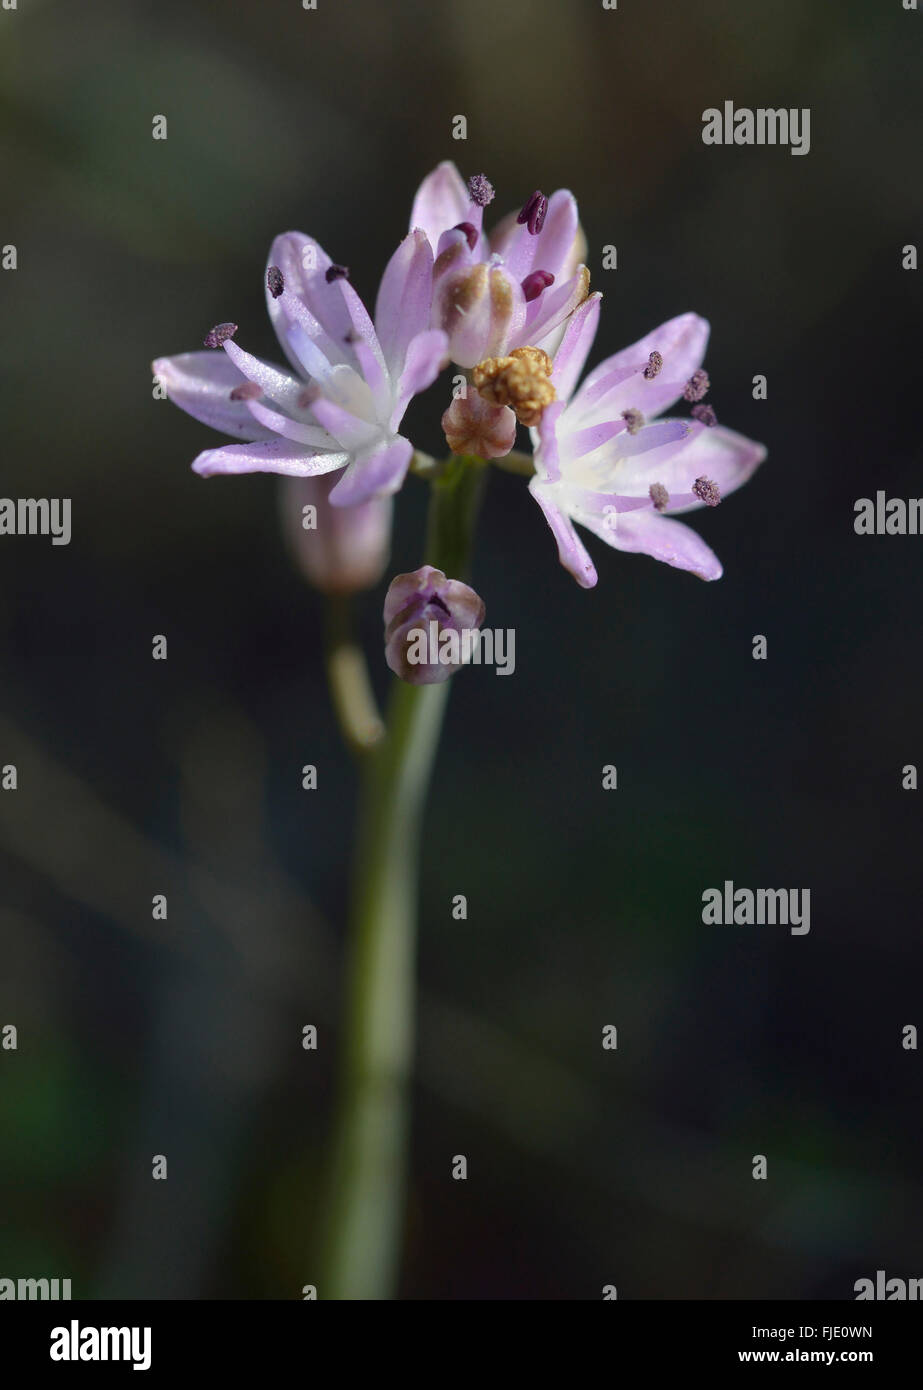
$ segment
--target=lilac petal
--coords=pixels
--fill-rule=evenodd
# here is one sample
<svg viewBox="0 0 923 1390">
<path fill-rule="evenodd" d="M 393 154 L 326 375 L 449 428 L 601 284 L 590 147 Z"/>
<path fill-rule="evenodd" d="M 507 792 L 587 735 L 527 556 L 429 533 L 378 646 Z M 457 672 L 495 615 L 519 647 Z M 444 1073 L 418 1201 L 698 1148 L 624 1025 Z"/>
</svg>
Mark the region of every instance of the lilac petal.
<svg viewBox="0 0 923 1390">
<path fill-rule="evenodd" d="M 169 399 L 192 417 L 224 433 L 252 441 L 272 438 L 272 432 L 254 419 L 245 401 L 231 401 L 230 392 L 248 379 L 224 353 L 209 350 L 156 359 L 152 364 L 152 370 L 162 383 Z"/>
<path fill-rule="evenodd" d="M 330 258 L 314 239 L 296 231 L 291 231 L 275 237 L 270 250 L 266 268 L 276 266 L 283 276 L 284 294 L 275 299 L 267 287 L 266 294 L 267 309 L 278 339 L 289 360 L 295 368 L 299 370 L 299 358 L 289 343 L 288 328 L 291 321 L 290 300 L 303 295 L 309 280 L 319 272 L 325 272 L 331 263 Z"/>
<path fill-rule="evenodd" d="M 269 431 L 315 450 L 322 449 L 336 451 L 338 447 L 337 442 L 325 429 L 296 421 L 268 408 L 258 401 L 249 401 L 248 407 L 254 418 Z"/>
<path fill-rule="evenodd" d="M 489 245 L 492 254 L 499 256 L 505 260 L 504 251 L 517 238 L 522 227 L 518 222 L 518 208 L 503 217 L 493 228 L 489 236 Z"/>
<path fill-rule="evenodd" d="M 593 475 L 600 490 L 627 496 L 642 495 L 648 504 L 650 483 L 660 482 L 672 459 L 687 449 L 695 433 L 704 428 L 696 422 L 679 419 L 669 419 L 646 426 L 633 436 L 623 429 L 608 445 L 604 445 L 593 455 L 585 454 L 581 468 Z M 569 458 L 573 456 L 574 442 L 568 439 L 564 446 Z M 580 432 L 583 438 L 593 435 L 591 429 Z M 690 476 L 687 489 L 695 479 Z"/>
<path fill-rule="evenodd" d="M 576 200 L 570 192 L 562 189 L 555 192 L 549 199 L 547 212 L 542 229 L 538 236 L 533 238 L 535 245 L 533 264 L 535 268 L 548 270 L 558 278 L 562 278 L 567 267 L 579 231 L 579 221 Z"/>
<path fill-rule="evenodd" d="M 356 456 L 330 494 L 330 502 L 336 506 L 350 506 L 367 501 L 371 496 L 391 494 L 399 489 L 406 475 L 413 452 L 413 445 L 401 435 L 388 440 L 384 440 Z"/>
<path fill-rule="evenodd" d="M 448 349 L 448 339 L 442 330 L 426 330 L 411 340 L 407 349 L 404 369 L 398 382 L 395 403 L 388 427 L 396 431 L 412 397 L 429 387 L 439 374 Z"/>
<path fill-rule="evenodd" d="M 295 354 L 303 373 L 322 385 L 326 384 L 335 363 L 328 358 L 318 340 L 306 325 L 313 321 L 307 316 L 303 323 L 290 318 L 287 322 L 287 337 L 290 350 Z"/>
<path fill-rule="evenodd" d="M 436 597 L 444 604 L 439 627 L 453 627 L 457 630 L 480 627 L 486 612 L 485 604 L 478 594 L 467 584 L 447 577 L 443 571 L 431 565 L 424 565 L 416 571 L 398 575 L 392 580 L 384 601 L 383 614 L 387 638 L 407 620 L 414 621 Z"/>
<path fill-rule="evenodd" d="M 331 259 L 315 239 L 299 231 L 290 231 L 275 237 L 267 261 L 267 268 L 274 266 L 282 273 L 284 291 L 298 295 L 302 294 L 309 280 L 318 273 L 325 273 L 332 263 Z M 267 286 L 268 306 L 271 312 L 274 300 Z"/>
<path fill-rule="evenodd" d="M 411 628 L 402 633 L 399 629 L 388 638 L 385 645 L 385 659 L 388 667 L 395 676 L 409 684 L 416 685 L 442 684 L 449 680 L 458 668 L 446 663 L 439 662 L 423 664 L 412 668 L 407 660 L 405 642 L 411 639 Z M 425 623 L 418 624 L 425 634 L 427 630 Z"/>
<path fill-rule="evenodd" d="M 454 361 L 461 366 L 471 368 L 488 355 L 487 346 L 491 339 L 491 319 L 490 272 L 485 264 L 448 275 L 439 285 L 436 303 L 436 321 L 441 323 L 448 332 L 449 350 Z"/>
<path fill-rule="evenodd" d="M 580 516 L 580 521 L 615 549 L 625 552 L 646 554 L 671 566 L 687 570 L 706 580 L 714 580 L 721 577 L 723 570 L 718 558 L 697 533 L 683 523 L 665 518 L 651 508 L 618 514 L 616 527 L 607 526 L 604 519 Z"/>
<path fill-rule="evenodd" d="M 571 417 L 576 422 L 578 418 L 584 421 L 617 418 L 625 407 L 617 409 L 614 403 L 618 393 L 626 382 L 634 382 L 639 374 L 635 365 L 610 365 L 610 359 L 595 368 L 584 381 L 573 399 Z"/>
<path fill-rule="evenodd" d="M 479 594 L 468 585 L 455 579 L 447 578 L 438 587 L 438 595 L 448 608 L 450 616 L 444 625 L 460 632 L 479 628 L 483 623 L 486 612 L 486 606 Z"/>
<path fill-rule="evenodd" d="M 595 525 L 601 522 L 611 527 L 613 523 L 609 520 L 614 512 L 622 513 L 644 508 L 651 509 L 652 503 L 649 494 L 643 496 L 635 495 L 627 495 L 611 491 L 591 490 L 581 487 L 571 485 L 566 487 L 566 509 L 571 518 L 581 524 Z"/>
<path fill-rule="evenodd" d="M 410 341 L 429 326 L 432 298 L 433 252 L 424 232 L 418 229 L 405 237 L 391 258 L 385 270 L 378 293 L 375 311 L 375 325 L 392 381 L 400 376 Z"/>
<path fill-rule="evenodd" d="M 380 438 L 380 427 L 354 414 L 345 407 L 326 397 L 320 396 L 313 400 L 310 406 L 311 412 L 317 420 L 338 442 L 341 446 L 353 453 L 366 449 L 375 441 Z"/>
<path fill-rule="evenodd" d="M 682 481 L 689 487 L 690 482 L 704 476 L 717 484 L 723 498 L 747 482 L 766 457 L 767 451 L 765 446 L 725 427 L 704 428 L 685 452 L 676 457 L 673 466 L 677 473 L 682 469 L 682 476 L 674 479 L 675 492 L 680 493 Z M 668 505 L 667 512 L 678 512 L 700 508 L 704 503 L 695 496 L 687 505 Z M 670 492 L 669 482 L 665 484 Z"/>
<path fill-rule="evenodd" d="M 539 482 L 557 483 L 561 475 L 558 433 L 559 422 L 566 408 L 565 401 L 558 400 L 545 408 L 538 428 L 530 431 L 534 449 L 534 464 Z"/>
<path fill-rule="evenodd" d="M 528 306 L 520 283 L 510 279 L 502 268 L 492 267 L 490 271 L 490 295 L 492 311 L 489 355 L 505 355 L 516 345 L 526 346 L 523 331 Z"/>
<path fill-rule="evenodd" d="M 529 490 L 541 508 L 557 543 L 560 562 L 573 576 L 583 589 L 595 587 L 598 578 L 596 570 L 570 518 L 565 515 L 553 500 L 554 490 L 542 484 L 535 476 L 529 483 Z"/>
<path fill-rule="evenodd" d="M 240 474 L 258 472 L 278 473 L 293 476 L 308 476 L 328 472 L 343 467 L 348 461 L 348 455 L 341 452 L 313 452 L 294 443 L 277 438 L 267 441 L 225 446 L 201 452 L 192 464 L 193 470 L 203 476 L 218 474 Z"/>
<path fill-rule="evenodd" d="M 627 427 L 624 419 L 619 416 L 612 419 L 606 419 L 596 424 L 585 426 L 567 437 L 567 449 L 569 457 L 576 459 L 592 453 L 617 436 L 625 432 Z"/>
<path fill-rule="evenodd" d="M 267 288 L 267 304 L 278 336 L 293 363 L 302 370 L 312 370 L 305 365 L 303 346 L 306 337 L 327 363 L 337 366 L 351 361 L 351 348 L 355 341 L 365 342 L 383 360 L 371 320 L 359 296 L 346 278 L 327 279 L 324 267 L 330 265 L 329 258 L 312 239 L 296 233 L 288 233 L 273 244 L 273 251 L 291 268 L 286 272 L 282 271 L 284 288 L 280 296 L 274 296 Z"/>
<path fill-rule="evenodd" d="M 483 234 L 478 231 L 476 239 L 472 245 L 466 232 L 460 224 L 442 233 L 435 251 L 434 272 L 434 280 L 449 268 L 478 262 L 489 259 L 489 247 Z M 474 225 L 468 222 L 469 227 Z"/>
<path fill-rule="evenodd" d="M 536 238 L 529 232 L 527 225 L 505 219 L 502 225 L 503 233 L 498 237 L 499 227 L 490 239 L 493 254 L 499 256 L 510 277 L 522 281 L 533 269 Z M 539 269 L 551 269 L 540 264 Z"/>
<path fill-rule="evenodd" d="M 581 410 L 592 407 L 595 411 L 604 400 L 604 409 L 614 416 L 629 408 L 640 409 L 648 420 L 669 408 L 681 398 L 685 384 L 702 363 L 709 334 L 709 323 L 694 313 L 686 313 L 665 323 L 631 346 L 607 359 L 588 376 L 575 397 L 575 403 Z M 642 374 L 653 350 L 659 352 L 664 360 L 662 370 L 649 381 Z M 604 380 L 609 382 L 603 393 L 600 389 Z"/>
<path fill-rule="evenodd" d="M 650 454 L 657 462 L 672 457 L 678 450 L 688 448 L 691 441 L 704 427 L 695 421 L 671 418 L 657 421 L 641 428 L 633 435 L 626 430 L 619 438 L 615 454 L 620 465 L 624 459 Z"/>
<path fill-rule="evenodd" d="M 308 280 L 301 297 L 310 314 L 326 336 L 318 340 L 328 358 L 334 361 L 348 360 L 350 348 L 355 346 L 354 339 L 367 344 L 384 366 L 384 359 L 371 319 L 356 291 L 347 279 L 341 277 L 328 282 L 324 275 L 316 274 Z"/>
<path fill-rule="evenodd" d="M 359 421 L 368 422 L 376 419 L 373 393 L 361 370 L 345 362 L 331 363 L 313 338 L 297 324 L 290 329 L 290 343 L 298 353 L 308 377 L 319 387 L 327 400 Z M 312 410 L 318 402 L 319 397 L 313 395 L 309 405 Z"/>
<path fill-rule="evenodd" d="M 512 278 L 522 281 L 533 269 L 547 270 L 558 280 L 567 269 L 569 256 L 578 233 L 578 218 L 576 201 L 568 190 L 558 190 L 550 197 L 542 231 L 537 235 L 531 235 L 526 224 L 518 224 L 514 218 L 504 220 L 491 238 L 492 250 L 501 256 Z"/>
<path fill-rule="evenodd" d="M 554 356 L 552 380 L 559 400 L 568 401 L 572 395 L 593 343 L 598 326 L 602 295 L 598 291 L 588 297 L 574 312 L 567 323 L 562 340 Z"/>
<path fill-rule="evenodd" d="M 389 556 L 393 510 L 393 497 L 375 499 L 362 506 L 349 508 L 331 508 L 328 495 L 338 479 L 333 471 L 313 478 L 285 478 L 279 490 L 282 522 L 292 555 L 308 582 L 325 594 L 354 594 L 374 587 L 382 577 Z M 316 529 L 304 529 L 304 508 L 310 504 L 316 508 Z"/>
<path fill-rule="evenodd" d="M 432 564 L 423 564 L 418 570 L 414 570 L 409 574 L 396 574 L 391 582 L 385 595 L 385 605 L 381 615 L 387 627 L 406 609 L 407 605 L 436 585 L 445 583 L 445 575 Z"/>
<path fill-rule="evenodd" d="M 600 438 L 606 428 L 605 424 L 585 428 L 567 440 L 568 457 L 583 457 L 601 479 L 611 483 L 624 493 L 647 492 L 651 482 L 663 481 L 663 476 L 668 474 L 672 461 L 689 449 L 696 436 L 705 428 L 697 422 L 685 419 L 669 418 L 645 426 L 633 435 L 628 432 L 624 420 L 617 421 L 623 426 L 609 448 L 602 447 L 596 460 L 587 458 L 595 439 Z M 698 474 L 689 478 L 690 484 Z"/>
<path fill-rule="evenodd" d="M 434 299 L 443 280 L 454 272 L 462 270 L 470 270 L 472 266 L 481 262 L 482 258 L 470 249 L 464 233 L 456 229 L 452 229 L 441 236 L 438 253 L 434 261 L 432 277 Z"/>
<path fill-rule="evenodd" d="M 383 609 L 383 620 L 386 627 L 413 602 L 422 594 L 427 593 L 446 581 L 445 573 L 432 565 L 425 565 L 416 571 L 397 575 L 391 582 L 385 597 Z"/>
<path fill-rule="evenodd" d="M 581 266 L 572 277 L 548 289 L 527 305 L 524 325 L 521 334 L 523 340 L 533 345 L 540 345 L 556 329 L 586 300 L 589 281 L 589 276 L 586 267 Z"/>
<path fill-rule="evenodd" d="M 443 161 L 421 183 L 414 200 L 410 222 L 410 231 L 417 229 L 422 230 L 434 251 L 442 233 L 466 220 L 474 222 L 474 217 L 468 216 L 472 203 L 465 183 L 453 161 Z"/>
<path fill-rule="evenodd" d="M 297 402 L 304 388 L 303 381 L 292 376 L 269 363 L 255 357 L 241 349 L 234 341 L 228 340 L 223 345 L 224 352 L 246 379 L 258 385 L 267 397 L 283 407 L 291 409 L 297 407 Z"/>
<path fill-rule="evenodd" d="M 377 348 L 377 339 L 374 347 L 360 338 L 352 346 L 363 377 L 371 392 L 377 418 L 383 420 L 388 417 L 392 401 L 392 386 L 380 352 Z"/>
<path fill-rule="evenodd" d="M 527 276 L 533 268 L 534 253 L 538 238 L 529 232 L 526 224 L 518 222 L 515 214 L 504 219 L 494 231 L 490 238 L 490 243 L 493 254 L 499 256 L 511 277 L 521 280 Z M 552 269 L 541 264 L 540 269 Z"/>
<path fill-rule="evenodd" d="M 721 426 L 708 428 L 689 421 L 692 427 L 687 442 L 678 448 L 668 446 L 648 452 L 620 465 L 618 472 L 619 490 L 629 494 L 647 495 L 652 484 L 661 483 L 671 496 L 666 510 L 671 513 L 697 509 L 705 504 L 691 493 L 693 482 L 704 476 L 716 483 L 723 498 L 740 487 L 750 478 L 767 454 L 764 446 Z"/>
</svg>

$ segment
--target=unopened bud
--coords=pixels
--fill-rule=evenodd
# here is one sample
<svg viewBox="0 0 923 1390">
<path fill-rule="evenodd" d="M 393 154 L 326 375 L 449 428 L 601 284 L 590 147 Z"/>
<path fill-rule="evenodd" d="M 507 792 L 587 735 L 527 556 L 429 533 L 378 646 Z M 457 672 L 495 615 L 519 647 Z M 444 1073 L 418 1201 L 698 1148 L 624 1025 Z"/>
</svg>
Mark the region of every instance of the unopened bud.
<svg viewBox="0 0 923 1390">
<path fill-rule="evenodd" d="M 520 286 L 512 283 L 503 267 L 479 263 L 474 266 L 449 272 L 439 281 L 436 291 L 437 315 L 439 323 L 449 337 L 449 355 L 452 361 L 465 368 L 471 368 L 502 347 L 517 324 L 524 317 L 525 301 Z"/>
<path fill-rule="evenodd" d="M 426 565 L 414 572 L 397 576 L 390 585 L 384 602 L 385 652 L 388 667 L 403 680 L 414 685 L 442 683 L 471 659 L 479 640 L 479 630 L 486 612 L 484 603 L 474 590 L 460 581 L 447 578 L 442 570 Z"/>
<path fill-rule="evenodd" d="M 372 588 L 383 575 L 389 557 L 393 504 L 391 496 L 375 497 L 351 507 L 333 507 L 328 500 L 330 491 L 342 475 L 336 471 L 317 476 L 282 478 L 283 524 L 292 555 L 304 576 L 313 587 L 326 594 L 349 594 Z"/>
<path fill-rule="evenodd" d="M 512 449 L 516 433 L 516 417 L 508 406 L 491 404 L 474 389 L 456 398 L 442 416 L 442 425 L 449 447 L 454 453 L 473 455 L 486 460 L 505 456 Z"/>
</svg>

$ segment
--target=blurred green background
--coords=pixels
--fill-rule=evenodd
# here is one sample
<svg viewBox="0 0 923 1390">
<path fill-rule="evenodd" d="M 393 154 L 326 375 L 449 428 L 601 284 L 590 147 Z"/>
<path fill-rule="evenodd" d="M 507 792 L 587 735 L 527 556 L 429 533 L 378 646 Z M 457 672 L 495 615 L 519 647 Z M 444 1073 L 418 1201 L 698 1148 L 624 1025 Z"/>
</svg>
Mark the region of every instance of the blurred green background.
<svg viewBox="0 0 923 1390">
<path fill-rule="evenodd" d="M 457 679 L 429 810 L 423 872 L 418 1069 L 403 1295 L 410 1298 L 597 1298 L 607 1282 L 624 1298 L 848 1298 L 862 1275 L 923 1275 L 919 1053 L 901 1050 L 901 1027 L 920 1023 L 920 794 L 900 790 L 901 767 L 920 762 L 920 537 L 858 538 L 852 528 L 857 496 L 919 496 L 920 279 L 901 269 L 901 246 L 921 241 L 919 17 L 898 2 L 686 0 L 425 2 L 133 0 L 22 0 L 0 16 L 0 243 L 17 245 L 19 269 L 0 274 L 3 495 L 72 497 L 74 541 L 0 540 L 0 762 L 18 765 L 20 789 L 0 794 L 0 1024 L 17 1024 L 19 1051 L 0 1053 L 0 1277 L 71 1277 L 75 1297 L 292 1298 L 318 1277 L 313 1242 L 333 1092 L 354 775 L 335 733 L 319 659 L 321 610 L 282 546 L 275 478 L 199 480 L 187 465 L 218 437 L 152 394 L 151 358 L 195 348 L 211 323 L 234 318 L 247 349 L 277 359 L 261 282 L 271 237 L 291 227 L 314 234 L 370 302 L 423 174 L 444 157 L 495 182 L 498 216 L 537 188 L 571 187 L 579 199 L 594 287 L 607 293 L 594 362 L 679 312 L 695 309 L 713 323 L 707 364 L 720 419 L 769 445 L 769 460 L 744 491 L 694 522 L 726 564 L 718 585 L 589 542 L 601 582 L 586 594 L 558 566 L 551 536 L 520 478 L 492 477 L 473 570 L 491 625 L 517 629 L 517 672 L 506 680 L 481 667 Z M 702 926 L 701 891 L 723 882 L 812 889 L 812 932 Z M 723 103 L 812 109 L 812 152 L 703 146 L 702 110 Z M 401 498 L 391 573 L 419 564 L 425 487 L 411 478 Z M 444 381 L 408 417 L 415 443 L 438 450 Z M 362 616 L 381 691 L 381 585 Z M 319 1051 L 301 1051 L 303 1024 L 319 1025 Z M 169 1181 L 151 1181 L 152 1154 L 168 1155 Z M 300 790 L 304 762 L 318 764 L 319 790 Z M 151 661 L 153 634 L 168 635 L 169 661 Z M 168 894 L 168 921 L 151 920 L 152 894 Z M 769 1181 L 751 1180 L 753 1154 L 768 1155 Z M 450 1179 L 454 1153 L 469 1158 L 468 1182 Z M 751 660 L 753 634 L 768 636 L 769 660 Z M 451 920 L 454 894 L 468 895 L 468 922 Z M 605 763 L 618 766 L 619 791 L 601 790 Z M 599 1045 L 606 1023 L 618 1025 L 618 1052 Z M 468 116 L 468 141 L 451 140 L 454 115 Z M 768 400 L 752 400 L 753 374 L 768 376 Z M 618 270 L 601 270 L 605 244 L 618 246 Z M 154 115 L 167 115 L 168 140 L 151 140 Z"/>
</svg>

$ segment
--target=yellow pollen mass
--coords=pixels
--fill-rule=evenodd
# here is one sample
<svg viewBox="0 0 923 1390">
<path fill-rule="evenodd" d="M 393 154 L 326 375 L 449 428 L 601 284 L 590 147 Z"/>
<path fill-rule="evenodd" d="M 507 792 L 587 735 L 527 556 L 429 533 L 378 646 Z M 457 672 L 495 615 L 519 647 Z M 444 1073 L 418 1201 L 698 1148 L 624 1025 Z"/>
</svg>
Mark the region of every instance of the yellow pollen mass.
<svg viewBox="0 0 923 1390">
<path fill-rule="evenodd" d="M 539 348 L 528 346 L 516 349 L 507 356 L 487 358 L 477 365 L 472 371 L 472 383 L 482 398 L 493 405 L 511 407 L 519 422 L 528 428 L 539 424 L 544 409 L 557 397 L 550 379 L 552 364 L 547 354 Z"/>
</svg>

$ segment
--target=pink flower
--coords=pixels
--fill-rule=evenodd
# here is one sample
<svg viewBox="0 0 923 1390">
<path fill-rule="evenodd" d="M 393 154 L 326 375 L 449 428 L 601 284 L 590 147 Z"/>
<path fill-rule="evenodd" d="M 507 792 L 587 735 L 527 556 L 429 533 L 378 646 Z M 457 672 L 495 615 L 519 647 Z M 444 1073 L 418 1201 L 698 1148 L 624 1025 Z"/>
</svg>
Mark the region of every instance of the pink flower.
<svg viewBox="0 0 923 1390">
<path fill-rule="evenodd" d="M 573 524 L 577 522 L 620 551 L 643 553 L 712 581 L 722 575 L 721 563 L 696 532 L 671 516 L 717 503 L 746 482 L 765 457 L 765 447 L 717 424 L 713 408 L 699 403 L 708 388 L 708 376 L 700 369 L 709 333 L 707 321 L 691 313 L 677 317 L 595 368 L 575 392 L 576 383 L 595 337 L 601 296 L 593 295 L 572 315 L 554 359 L 552 379 L 557 399 L 545 409 L 540 424 L 532 432 L 536 471 L 529 488 L 542 509 L 557 542 L 560 561 L 584 588 L 595 586 L 598 574 Z M 657 418 L 683 398 L 693 403 L 693 418 Z"/>
<path fill-rule="evenodd" d="M 334 264 L 314 239 L 293 231 L 276 238 L 271 249 L 266 278 L 267 307 L 278 339 L 295 373 L 253 357 L 235 343 L 236 324 L 221 324 L 206 336 L 207 350 L 158 359 L 152 366 L 171 400 L 196 418 L 245 442 L 205 450 L 192 464 L 199 474 L 270 472 L 306 477 L 346 468 L 329 495 L 334 506 L 348 506 L 398 490 L 407 472 L 414 446 L 397 430 L 411 398 L 433 382 L 446 356 L 446 334 L 431 327 L 433 255 L 423 231 L 407 236 L 389 261 L 380 286 L 373 323 L 342 267 Z"/>
<path fill-rule="evenodd" d="M 446 160 L 422 182 L 413 205 L 410 227 L 424 231 L 434 254 L 433 326 L 448 333 L 450 359 L 464 368 L 472 368 L 487 357 L 506 355 L 517 347 L 549 345 L 556 331 L 588 294 L 589 271 L 578 262 L 583 246 L 576 203 L 571 193 L 561 189 L 546 199 L 537 189 L 518 212 L 509 214 L 487 238 L 482 229 L 483 207 L 493 198 L 493 190 L 482 174 L 464 183 L 455 165 Z"/>
</svg>

